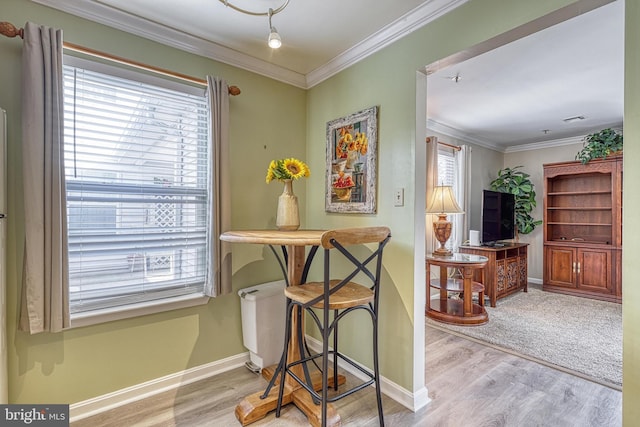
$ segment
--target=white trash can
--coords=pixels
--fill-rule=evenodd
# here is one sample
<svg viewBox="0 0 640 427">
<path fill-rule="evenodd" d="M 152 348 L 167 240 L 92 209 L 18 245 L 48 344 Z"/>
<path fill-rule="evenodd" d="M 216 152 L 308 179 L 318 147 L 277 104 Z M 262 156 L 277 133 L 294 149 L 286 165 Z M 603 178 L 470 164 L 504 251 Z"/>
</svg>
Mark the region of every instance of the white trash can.
<svg viewBox="0 0 640 427">
<path fill-rule="evenodd" d="M 281 280 L 257 285 L 239 290 L 238 294 L 241 300 L 242 329 L 244 346 L 250 351 L 250 362 L 247 363 L 247 367 L 254 372 L 259 372 L 262 368 L 279 363 L 284 343 L 285 323 L 285 311 L 286 299 L 284 293 L 285 281 Z"/>
</svg>

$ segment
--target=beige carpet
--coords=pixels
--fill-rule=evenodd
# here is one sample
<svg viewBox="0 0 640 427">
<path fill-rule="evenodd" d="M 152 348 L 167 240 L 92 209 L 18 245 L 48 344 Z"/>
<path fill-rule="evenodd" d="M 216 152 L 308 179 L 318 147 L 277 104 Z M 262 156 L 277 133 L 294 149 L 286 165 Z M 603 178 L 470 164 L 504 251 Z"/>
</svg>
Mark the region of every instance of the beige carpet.
<svg viewBox="0 0 640 427">
<path fill-rule="evenodd" d="M 541 362 L 570 371 L 574 371 L 582 376 L 619 389 L 622 383 L 622 311 L 621 304 L 612 303 L 542 291 L 541 285 L 529 284 L 529 293 L 519 292 L 499 300 L 495 308 L 490 307 L 487 300 L 486 308 L 489 316 L 488 324 L 477 326 L 465 326 L 449 325 L 427 318 L 427 324 L 445 330 L 473 338 Z"/>
</svg>

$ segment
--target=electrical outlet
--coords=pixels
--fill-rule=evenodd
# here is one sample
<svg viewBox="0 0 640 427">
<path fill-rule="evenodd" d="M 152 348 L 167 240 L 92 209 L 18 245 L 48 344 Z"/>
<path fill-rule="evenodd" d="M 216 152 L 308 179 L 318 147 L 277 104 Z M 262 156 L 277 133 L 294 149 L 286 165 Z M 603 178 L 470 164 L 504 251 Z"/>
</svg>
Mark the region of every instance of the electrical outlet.
<svg viewBox="0 0 640 427">
<path fill-rule="evenodd" d="M 396 188 L 394 192 L 394 206 L 399 207 L 403 206 L 404 204 L 404 189 L 402 188 Z"/>
</svg>

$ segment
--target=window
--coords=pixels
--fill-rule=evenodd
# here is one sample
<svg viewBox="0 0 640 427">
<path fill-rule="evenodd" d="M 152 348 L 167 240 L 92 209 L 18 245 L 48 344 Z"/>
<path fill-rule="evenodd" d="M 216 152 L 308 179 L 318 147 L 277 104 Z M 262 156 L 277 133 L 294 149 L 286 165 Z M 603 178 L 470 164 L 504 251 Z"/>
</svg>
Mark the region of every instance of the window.
<svg viewBox="0 0 640 427">
<path fill-rule="evenodd" d="M 457 179 L 458 175 L 457 170 L 455 155 L 454 151 L 448 148 L 438 148 L 438 165 L 437 169 L 438 173 L 438 185 L 452 186 L 458 202 L 459 206 L 464 206 L 460 202 L 459 191 Z M 453 226 L 451 236 L 446 243 L 445 247 L 453 252 L 457 251 L 458 241 L 459 227 Z M 449 215 L 449 220 L 453 222 L 457 218 L 453 218 L 458 215 Z"/>
<path fill-rule="evenodd" d="M 453 151 L 449 149 L 442 149 L 438 148 L 438 181 L 437 185 L 453 186 L 455 191 L 456 178 L 455 159 Z"/>
<path fill-rule="evenodd" d="M 208 177 L 209 153 L 208 106 L 204 89 L 65 56 L 64 75 L 65 155 L 69 258 L 70 311 L 72 315 L 189 295 L 202 295 L 210 258 L 207 235 L 209 204 Z"/>
</svg>

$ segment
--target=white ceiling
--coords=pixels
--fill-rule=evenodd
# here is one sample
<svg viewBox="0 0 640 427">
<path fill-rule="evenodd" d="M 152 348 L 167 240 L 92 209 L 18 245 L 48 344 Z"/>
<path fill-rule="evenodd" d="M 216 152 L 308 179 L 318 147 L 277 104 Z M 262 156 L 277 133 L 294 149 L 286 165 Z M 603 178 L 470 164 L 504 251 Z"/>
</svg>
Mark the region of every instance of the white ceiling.
<svg viewBox="0 0 640 427">
<path fill-rule="evenodd" d="M 623 0 L 619 0 L 568 21 L 430 75 L 428 83 L 428 106 L 429 128 L 497 149 L 580 135 L 607 126 L 621 127 L 623 98 Z M 466 2 L 468 0 L 327 0 L 319 1 L 291 0 L 285 10 L 271 18 L 282 38 L 283 46 L 275 51 L 265 45 L 269 30 L 267 17 L 248 16 L 233 10 L 217 0 L 31 0 L 45 5 L 172 46 L 271 77 L 302 88 L 309 88 L 365 57 Z M 250 10 L 261 11 L 278 8 L 285 0 L 228 0 L 233 4 Z M 579 123 L 567 124 L 561 120 L 580 115 L 587 119 Z M 461 77 L 457 84 L 450 79 L 457 74 Z"/>
<path fill-rule="evenodd" d="M 622 128 L 624 87 L 624 1 L 616 1 L 463 62 L 435 72 L 428 77 L 428 128 L 497 149 L 522 149 L 533 143 L 560 140 L 584 135 L 606 127 Z M 583 115 L 584 120 L 568 123 L 562 120 Z"/>
</svg>

